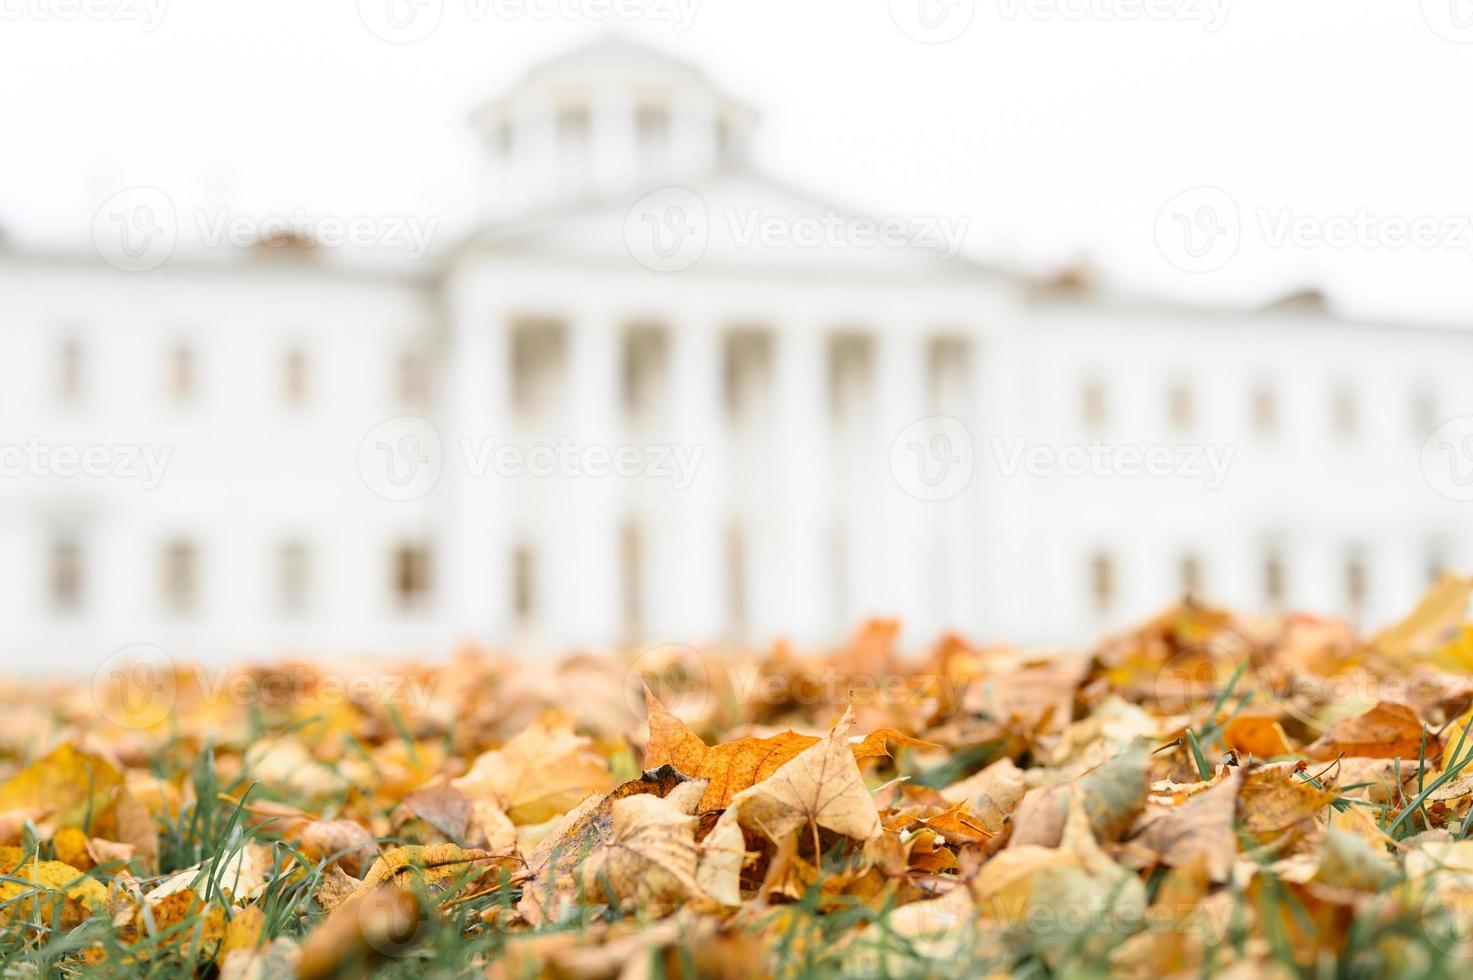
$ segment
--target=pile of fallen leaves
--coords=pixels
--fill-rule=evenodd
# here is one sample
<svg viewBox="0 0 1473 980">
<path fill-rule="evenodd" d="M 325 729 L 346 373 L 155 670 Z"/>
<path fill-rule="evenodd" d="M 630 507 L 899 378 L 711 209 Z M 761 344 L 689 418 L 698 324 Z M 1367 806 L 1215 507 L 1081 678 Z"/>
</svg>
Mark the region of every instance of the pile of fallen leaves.
<svg viewBox="0 0 1473 980">
<path fill-rule="evenodd" d="M 1028 652 L 948 638 L 929 651 L 898 653 L 895 622 L 870 622 L 845 649 L 821 654 L 658 648 L 632 659 L 597 655 L 534 665 L 467 650 L 440 664 L 296 663 L 213 671 L 197 666 L 108 669 L 88 683 L 8 685 L 0 702 L 0 949 L 4 975 L 319 977 L 362 974 L 521 977 L 1014 974 L 1044 976 L 1463 976 L 1473 957 L 1473 738 L 1473 623 L 1464 621 L 1473 579 L 1444 578 L 1403 623 L 1362 638 L 1342 623 L 1300 615 L 1255 621 L 1189 602 L 1084 652 Z"/>
</svg>

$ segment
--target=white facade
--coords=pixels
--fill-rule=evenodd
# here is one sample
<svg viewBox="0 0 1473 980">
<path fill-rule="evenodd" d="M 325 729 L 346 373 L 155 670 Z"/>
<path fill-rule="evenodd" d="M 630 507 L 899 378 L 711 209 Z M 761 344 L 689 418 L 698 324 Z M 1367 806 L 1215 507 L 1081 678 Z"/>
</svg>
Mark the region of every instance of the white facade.
<svg viewBox="0 0 1473 980">
<path fill-rule="evenodd" d="M 464 639 L 529 651 L 728 640 L 832 643 L 868 614 L 900 615 L 912 646 L 953 627 L 975 639 L 1070 643 L 1148 613 L 1192 586 L 1205 598 L 1255 610 L 1282 605 L 1379 621 L 1408 607 L 1434 568 L 1467 565 L 1471 505 L 1437 493 L 1424 468 L 1423 444 L 1441 421 L 1472 414 L 1473 334 L 1343 321 L 1310 302 L 1261 311 L 1217 311 L 1128 302 L 1064 283 L 1042 288 L 924 247 L 867 246 L 850 211 L 840 239 L 792 240 L 842 213 L 762 177 L 745 160 L 755 115 L 688 67 L 616 42 L 604 42 L 547 65 L 474 120 L 488 147 L 487 229 L 426 261 L 390 271 L 253 248 L 229 256 L 177 254 L 149 272 L 123 272 L 91 256 L 0 250 L 0 465 L 0 666 L 89 664 L 135 642 L 200 657 L 306 651 L 442 652 Z M 971 477 L 941 501 L 910 464 Z M 440 478 L 410 493 L 385 478 L 412 464 Z M 935 443 L 923 418 L 957 419 L 962 437 Z M 1138 450 L 1171 461 L 1168 475 L 1137 476 Z M 622 452 L 637 475 L 599 474 Z M 63 475 L 86 456 L 106 473 Z M 144 455 L 167 463 L 150 479 Z"/>
</svg>

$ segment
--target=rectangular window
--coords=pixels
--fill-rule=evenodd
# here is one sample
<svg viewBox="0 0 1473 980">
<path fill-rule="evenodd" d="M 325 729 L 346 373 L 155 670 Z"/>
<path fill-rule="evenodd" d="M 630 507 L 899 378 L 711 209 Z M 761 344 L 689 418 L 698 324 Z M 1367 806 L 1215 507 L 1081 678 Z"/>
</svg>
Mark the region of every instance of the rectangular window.
<svg viewBox="0 0 1473 980">
<path fill-rule="evenodd" d="M 1277 610 L 1283 607 L 1286 596 L 1286 572 L 1283 557 L 1275 547 L 1265 555 L 1263 565 L 1263 589 L 1266 606 L 1271 610 Z"/>
<path fill-rule="evenodd" d="M 749 631 L 749 599 L 747 573 L 747 545 L 745 529 L 739 521 L 733 521 L 727 528 L 725 554 L 727 596 L 727 616 L 731 640 L 736 643 L 745 640 Z"/>
<path fill-rule="evenodd" d="M 1332 397 L 1332 420 L 1334 431 L 1341 437 L 1349 437 L 1354 435 L 1358 427 L 1358 408 L 1355 393 L 1348 385 L 1341 384 L 1335 390 Z"/>
<path fill-rule="evenodd" d="M 729 420 L 739 424 L 754 420 L 765 410 L 770 400 L 773 362 L 773 344 L 771 334 L 764 330 L 743 328 L 731 331 L 726 337 L 724 356 L 724 394 Z"/>
<path fill-rule="evenodd" d="M 278 549 L 276 559 L 276 587 L 279 611 L 289 616 L 300 615 L 308 606 L 310 583 L 310 551 L 304 542 L 292 540 L 282 543 Z"/>
<path fill-rule="evenodd" d="M 668 374 L 668 344 L 666 331 L 657 325 L 635 325 L 628 330 L 623 338 L 622 371 L 623 403 L 627 417 L 636 423 L 650 419 L 658 414 Z"/>
<path fill-rule="evenodd" d="M 637 133 L 640 150 L 648 158 L 658 159 L 667 151 L 670 134 L 670 114 L 668 108 L 658 105 L 641 105 L 637 113 Z"/>
<path fill-rule="evenodd" d="M 1347 556 L 1345 566 L 1345 587 L 1347 612 L 1352 621 L 1358 620 L 1363 613 L 1368 597 L 1368 577 L 1366 564 L 1362 552 L 1357 548 L 1352 548 Z"/>
<path fill-rule="evenodd" d="M 1439 426 L 1439 410 L 1436 395 L 1431 391 L 1424 388 L 1414 394 L 1412 409 L 1412 422 L 1414 434 L 1420 438 L 1424 438 Z"/>
<path fill-rule="evenodd" d="M 856 333 L 840 333 L 831 338 L 829 346 L 829 381 L 830 409 L 834 421 L 841 422 L 857 418 L 868 405 L 871 391 L 874 353 L 872 341 L 868 336 Z"/>
<path fill-rule="evenodd" d="M 302 406 L 309 398 L 309 377 L 307 357 L 304 351 L 294 347 L 285 354 L 283 362 L 283 391 L 286 402 L 292 406 Z"/>
<path fill-rule="evenodd" d="M 169 390 L 174 401 L 181 403 L 189 401 L 195 393 L 195 356 L 193 350 L 187 345 L 182 344 L 175 348 L 171 356 L 169 368 Z"/>
<path fill-rule="evenodd" d="M 513 613 L 517 623 L 523 630 L 530 629 L 535 621 L 536 609 L 536 598 L 535 579 L 536 575 L 535 556 L 530 547 L 523 544 L 514 550 L 512 557 L 512 576 L 513 590 L 512 601 Z"/>
<path fill-rule="evenodd" d="M 1262 383 L 1254 388 L 1252 399 L 1252 420 L 1255 431 L 1262 436 L 1271 436 L 1277 431 L 1279 418 L 1277 398 L 1274 388 L 1266 383 Z"/>
<path fill-rule="evenodd" d="M 1191 387 L 1182 381 L 1172 385 L 1168 392 L 1168 416 L 1172 428 L 1180 432 L 1190 431 L 1195 422 L 1195 407 L 1193 393 Z"/>
<path fill-rule="evenodd" d="M 1103 428 L 1108 422 L 1108 402 L 1104 386 L 1100 381 L 1092 379 L 1084 383 L 1081 401 L 1083 421 L 1087 428 L 1097 430 Z"/>
<path fill-rule="evenodd" d="M 83 559 L 80 544 L 72 534 L 60 534 L 52 541 L 49 559 L 49 590 L 52 607 L 59 612 L 70 613 L 80 609 L 82 602 L 83 578 Z"/>
<path fill-rule="evenodd" d="M 524 423 L 542 416 L 558 398 L 563 380 L 566 345 L 566 332 L 560 321 L 536 319 L 517 322 L 512 330 L 512 369 L 511 388 L 514 408 Z"/>
<path fill-rule="evenodd" d="M 643 539 L 637 518 L 630 517 L 622 527 L 620 540 L 621 558 L 622 611 L 625 639 L 631 644 L 636 644 L 642 639 L 644 626 L 643 553 Z"/>
<path fill-rule="evenodd" d="M 1113 607 L 1116 597 L 1116 573 L 1114 560 L 1108 553 L 1098 552 L 1091 557 L 1090 568 L 1091 591 L 1096 613 L 1102 615 L 1108 613 Z"/>
<path fill-rule="evenodd" d="M 1183 594 L 1189 601 L 1200 598 L 1203 576 L 1201 559 L 1195 554 L 1189 553 L 1181 558 L 1181 586 Z"/>
<path fill-rule="evenodd" d="M 396 367 L 396 386 L 398 399 L 405 407 L 423 407 L 429 402 L 429 369 L 426 360 L 420 353 L 413 351 L 406 351 L 400 353 Z"/>
<path fill-rule="evenodd" d="M 431 585 L 431 555 L 427 546 L 420 544 L 401 544 L 393 551 L 393 587 L 396 600 L 401 610 L 410 611 L 422 609 L 429 604 Z"/>
<path fill-rule="evenodd" d="M 927 353 L 927 368 L 931 408 L 934 414 L 968 417 L 968 405 L 972 392 L 970 381 L 972 355 L 970 342 L 964 337 L 943 337 L 932 338 Z"/>
<path fill-rule="evenodd" d="M 83 387 L 83 354 L 80 342 L 73 338 L 66 341 L 60 350 L 57 379 L 59 400 L 66 404 L 75 404 L 81 400 Z"/>
<path fill-rule="evenodd" d="M 587 105 L 570 105 L 559 110 L 556 119 L 556 128 L 558 144 L 563 150 L 582 151 L 588 146 L 590 133 L 590 115 Z"/>
<path fill-rule="evenodd" d="M 199 560 L 197 547 L 193 542 L 185 539 L 176 539 L 165 544 L 162 554 L 162 578 L 161 589 L 165 607 L 175 614 L 188 614 L 195 610 L 198 599 Z"/>
</svg>

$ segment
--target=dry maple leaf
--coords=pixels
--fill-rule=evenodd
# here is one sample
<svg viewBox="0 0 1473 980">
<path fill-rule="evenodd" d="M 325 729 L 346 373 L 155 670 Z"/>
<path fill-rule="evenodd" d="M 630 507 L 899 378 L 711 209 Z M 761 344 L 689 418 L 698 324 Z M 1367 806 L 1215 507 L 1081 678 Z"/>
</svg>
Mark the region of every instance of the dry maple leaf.
<svg viewBox="0 0 1473 980">
<path fill-rule="evenodd" d="M 826 738 L 812 745 L 773 771 L 768 777 L 735 795 L 720 822 L 734 819 L 743 826 L 760 831 L 776 842 L 802 827 L 821 828 L 861 841 L 878 836 L 882 830 L 877 808 L 861 774 L 847 737 L 854 720 L 851 707 Z"/>
<path fill-rule="evenodd" d="M 1440 759 L 1443 746 L 1439 738 L 1427 730 L 1414 710 L 1398 702 L 1382 701 L 1363 714 L 1337 722 L 1326 734 L 1308 747 L 1305 752 L 1311 759 L 1327 761 L 1343 756 L 1353 757 L 1418 759 L 1422 757 L 1425 738 L 1425 757 L 1429 760 Z"/>
<path fill-rule="evenodd" d="M 649 794 L 663 797 L 686 785 L 698 786 L 703 793 L 707 785 L 704 780 L 691 780 L 667 764 L 659 769 L 646 772 L 605 794 L 588 798 L 560 819 L 551 832 L 540 841 L 527 858 L 523 896 L 517 909 L 527 921 L 536 924 L 548 920 L 550 909 L 576 897 L 576 881 L 573 872 L 594 848 L 610 839 L 613 833 L 613 804 L 632 795 Z"/>
<path fill-rule="evenodd" d="M 610 904 L 626 907 L 641 907 L 660 912 L 697 895 L 700 890 L 696 878 L 700 854 L 695 838 L 696 818 L 680 810 L 664 798 L 646 793 L 619 799 L 612 804 L 613 833 L 609 841 L 593 849 L 580 870 L 583 884 L 590 894 L 604 894 Z"/>
<path fill-rule="evenodd" d="M 646 687 L 645 694 L 650 736 L 646 752 L 646 768 L 652 769 L 669 764 L 686 776 L 709 780 L 709 785 L 700 805 L 700 813 L 727 808 L 737 794 L 769 777 L 786 763 L 820 741 L 819 737 L 803 735 L 790 731 L 767 738 L 746 737 L 732 742 L 709 746 L 672 713 Z M 874 731 L 848 748 L 856 760 L 888 756 L 887 743 L 891 741 L 914 745 L 929 745 L 889 727 Z"/>
</svg>

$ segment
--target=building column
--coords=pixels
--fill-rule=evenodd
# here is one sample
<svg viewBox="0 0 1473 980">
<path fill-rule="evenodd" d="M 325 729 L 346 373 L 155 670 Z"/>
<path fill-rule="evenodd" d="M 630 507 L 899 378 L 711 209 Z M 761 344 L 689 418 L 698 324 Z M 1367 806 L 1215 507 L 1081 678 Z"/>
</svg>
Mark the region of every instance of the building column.
<svg viewBox="0 0 1473 980">
<path fill-rule="evenodd" d="M 652 498 L 663 506 L 643 528 L 650 543 L 645 612 L 649 642 L 696 645 L 719 641 L 726 626 L 726 590 L 725 531 L 727 519 L 725 429 L 722 416 L 723 369 L 720 326 L 714 318 L 701 315 L 669 326 L 668 424 L 662 427 L 672 448 L 671 475 L 663 477 Z"/>
<path fill-rule="evenodd" d="M 760 642 L 781 635 L 801 646 L 815 646 L 833 640 L 829 551 L 827 492 L 829 415 L 826 334 L 817 323 L 797 323 L 773 331 L 776 344 L 775 385 L 777 430 L 771 433 L 773 464 L 780 468 L 773 482 L 776 494 L 772 523 L 762 529 L 753 571 L 752 622 L 754 638 Z"/>
<path fill-rule="evenodd" d="M 907 427 L 931 414 L 926 388 L 926 334 L 919 323 L 893 324 L 875 338 L 875 424 L 865 477 L 874 490 L 868 495 L 874 509 L 864 527 L 854 528 L 851 535 L 872 534 L 878 554 L 870 565 L 870 583 L 858 593 L 859 609 L 901 617 L 905 642 L 927 641 L 942 624 L 937 621 L 942 611 L 935 606 L 943 570 L 930 552 L 935 545 L 928 532 L 942 512 L 950 511 L 950 501 L 925 501 L 910 494 L 890 469 L 890 446 Z M 850 573 L 857 577 L 862 569 L 856 568 Z"/>
<path fill-rule="evenodd" d="M 619 397 L 619 357 L 622 322 L 617 317 L 590 309 L 579 312 L 567 325 L 568 348 L 565 379 L 565 426 L 555 435 L 558 474 L 547 482 L 558 503 L 558 519 L 547 528 L 547 567 L 538 579 L 541 633 L 550 649 L 561 650 L 607 646 L 620 635 L 620 594 L 619 539 L 628 487 L 612 470 L 612 458 L 620 440 L 623 409 Z M 592 475 L 588 470 L 597 465 L 603 475 Z"/>
<path fill-rule="evenodd" d="M 486 440 L 505 441 L 510 428 L 510 325 L 507 311 L 462 294 L 450 298 L 442 377 L 438 378 L 435 421 L 440 437 L 444 463 L 441 482 L 430 498 L 438 523 L 434 587 L 448 622 L 478 644 L 504 645 L 512 636 L 509 494 L 504 482 L 493 471 L 475 472 L 476 453 Z"/>
</svg>

